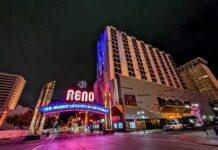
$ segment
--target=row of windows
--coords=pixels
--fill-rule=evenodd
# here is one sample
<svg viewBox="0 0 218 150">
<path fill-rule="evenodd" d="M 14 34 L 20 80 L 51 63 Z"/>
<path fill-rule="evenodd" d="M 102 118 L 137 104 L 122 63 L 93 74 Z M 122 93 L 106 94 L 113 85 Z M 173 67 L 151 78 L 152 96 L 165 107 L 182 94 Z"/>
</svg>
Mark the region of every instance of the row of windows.
<svg viewBox="0 0 218 150">
<path fill-rule="evenodd" d="M 114 67 L 115 74 L 120 74 L 122 73 L 121 68 L 120 59 L 118 45 L 117 39 L 116 30 L 111 28 L 111 32 L 112 42 L 111 41 L 112 45 L 113 53 Z"/>
<path fill-rule="evenodd" d="M 159 50 L 156 50 L 157 54 L 158 57 L 160 61 L 165 74 L 168 82 L 169 84 L 169 85 L 173 86 L 173 84 L 168 72 L 165 64 L 162 58 Z"/>
<path fill-rule="evenodd" d="M 169 74 L 166 66 L 169 66 L 166 59 L 165 53 L 164 52 L 162 56 L 164 57 L 165 61 L 167 64 L 164 63 L 162 58 L 160 54 L 161 60 L 162 65 L 163 64 L 164 71 L 166 75 L 167 80 L 170 86 L 173 86 L 173 84 Z"/>
<path fill-rule="evenodd" d="M 165 54 L 164 57 L 166 61 L 166 62 L 171 74 L 174 74 L 173 70 Z"/>
<path fill-rule="evenodd" d="M 149 47 L 150 51 L 152 57 L 154 61 L 154 63 L 155 65 L 159 76 L 162 84 L 166 84 L 164 79 L 163 76 L 163 75 L 157 62 L 157 60 L 154 54 L 153 49 L 150 45 Z"/>
<path fill-rule="evenodd" d="M 171 73 L 174 81 L 176 85 L 176 87 L 178 87 L 179 89 L 180 86 L 175 74 L 172 67 L 171 66 L 166 56 L 165 55 L 166 59 L 166 63 L 167 62 Z M 170 60 L 172 64 L 173 61 Z"/>
<path fill-rule="evenodd" d="M 135 77 L 135 74 L 134 70 L 131 56 L 130 51 L 128 44 L 127 36 L 126 35 L 122 33 L 122 39 L 123 41 L 125 54 L 127 63 L 128 71 L 129 76 Z"/>
<path fill-rule="evenodd" d="M 5 79 L 4 79 L 0 78 L 0 82 L 8 82 L 13 83 L 17 80 Z"/>
<path fill-rule="evenodd" d="M 175 84 L 178 89 L 180 86 L 175 74 L 166 56 L 165 54 L 164 56 L 166 60 L 166 62 L 170 71 L 173 78 Z"/>
<path fill-rule="evenodd" d="M 170 59 L 171 63 L 172 64 L 175 69 L 176 67 L 176 66 L 173 60 L 171 55 L 168 55 L 169 59 Z"/>
<path fill-rule="evenodd" d="M 14 83 L 6 82 L 1 82 L 0 80 L 0 85 L 7 85 L 11 86 L 15 84 Z"/>
<path fill-rule="evenodd" d="M 9 94 L 11 92 L 9 91 L 0 91 L 0 95 L 5 94 Z"/>
<path fill-rule="evenodd" d="M 3 79 L 16 79 L 18 77 L 9 76 L 1 74 L 0 73 L 0 78 Z"/>
<path fill-rule="evenodd" d="M 148 66 L 149 71 L 151 76 L 151 78 L 153 82 L 157 82 L 155 75 L 153 71 L 153 70 L 152 66 L 150 62 L 150 58 L 148 56 L 148 52 L 147 54 L 146 48 L 144 44 L 144 43 L 141 42 L 141 46 L 143 51 L 146 62 Z"/>
<path fill-rule="evenodd" d="M 139 50 L 135 39 L 133 37 L 132 39 L 133 45 L 136 57 L 139 69 L 141 76 L 141 78 L 146 80 L 147 79 L 146 76 L 144 68 L 142 62 L 139 52 Z"/>
</svg>

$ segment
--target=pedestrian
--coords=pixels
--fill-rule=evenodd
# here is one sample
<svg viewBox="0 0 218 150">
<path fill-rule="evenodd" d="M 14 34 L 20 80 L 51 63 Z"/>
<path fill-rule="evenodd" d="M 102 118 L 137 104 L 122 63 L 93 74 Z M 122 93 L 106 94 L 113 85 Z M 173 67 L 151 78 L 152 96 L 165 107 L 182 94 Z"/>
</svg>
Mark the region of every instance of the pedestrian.
<svg viewBox="0 0 218 150">
<path fill-rule="evenodd" d="M 144 128 L 144 135 L 146 132 L 146 128 Z"/>
<path fill-rule="evenodd" d="M 208 133 L 206 128 L 205 125 L 202 125 L 202 128 L 203 130 L 206 134 L 208 137 Z"/>
<path fill-rule="evenodd" d="M 49 137 L 50 133 L 49 130 L 46 134 L 46 137 Z"/>
</svg>

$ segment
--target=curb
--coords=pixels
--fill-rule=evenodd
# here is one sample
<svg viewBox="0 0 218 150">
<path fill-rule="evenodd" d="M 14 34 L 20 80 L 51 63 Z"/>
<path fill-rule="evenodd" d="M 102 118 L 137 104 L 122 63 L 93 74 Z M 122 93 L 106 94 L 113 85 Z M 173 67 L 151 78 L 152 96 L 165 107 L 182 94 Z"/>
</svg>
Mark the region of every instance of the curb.
<svg viewBox="0 0 218 150">
<path fill-rule="evenodd" d="M 218 147 L 218 145 L 217 144 L 213 144 L 203 143 L 196 143 L 198 144 L 210 146 Z"/>
</svg>

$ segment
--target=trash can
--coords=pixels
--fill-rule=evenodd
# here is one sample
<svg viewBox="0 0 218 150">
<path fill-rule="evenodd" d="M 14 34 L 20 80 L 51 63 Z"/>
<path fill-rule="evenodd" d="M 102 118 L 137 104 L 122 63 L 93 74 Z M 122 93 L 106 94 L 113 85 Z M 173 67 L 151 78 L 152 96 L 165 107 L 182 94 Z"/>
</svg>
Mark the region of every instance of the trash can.
<svg viewBox="0 0 218 150">
<path fill-rule="evenodd" d="M 213 128 L 217 136 L 218 136 L 218 126 L 214 126 Z"/>
</svg>

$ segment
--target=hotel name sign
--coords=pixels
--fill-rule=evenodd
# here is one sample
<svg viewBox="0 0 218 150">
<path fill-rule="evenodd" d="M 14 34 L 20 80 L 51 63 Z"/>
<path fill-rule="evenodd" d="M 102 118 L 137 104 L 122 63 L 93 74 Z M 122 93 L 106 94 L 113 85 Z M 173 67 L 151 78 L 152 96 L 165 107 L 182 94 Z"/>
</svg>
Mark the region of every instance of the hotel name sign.
<svg viewBox="0 0 218 150">
<path fill-rule="evenodd" d="M 91 92 L 85 91 L 83 91 L 70 89 L 67 91 L 66 101 L 71 102 L 69 101 L 76 102 L 87 102 L 91 103 L 89 102 L 94 102 L 94 92 L 90 91 Z"/>
</svg>

